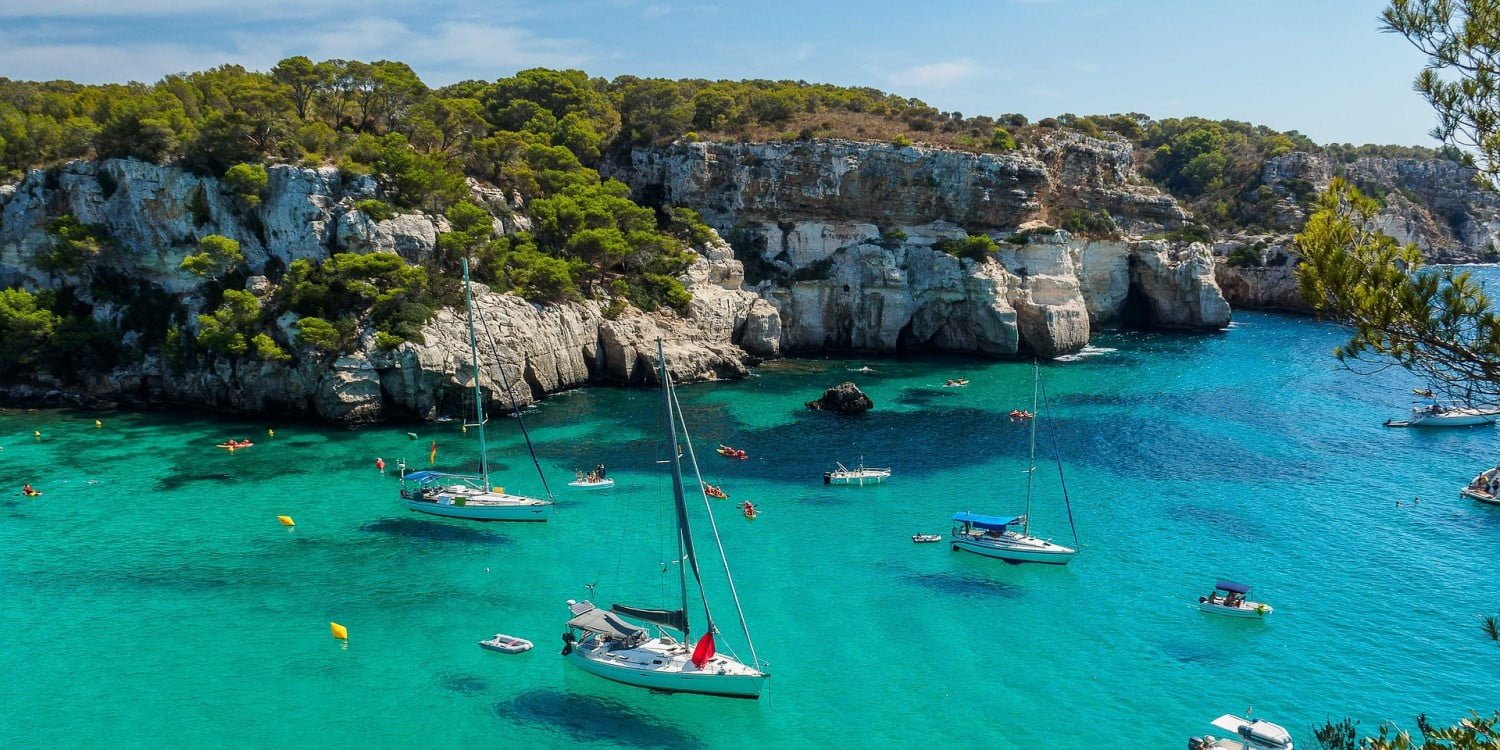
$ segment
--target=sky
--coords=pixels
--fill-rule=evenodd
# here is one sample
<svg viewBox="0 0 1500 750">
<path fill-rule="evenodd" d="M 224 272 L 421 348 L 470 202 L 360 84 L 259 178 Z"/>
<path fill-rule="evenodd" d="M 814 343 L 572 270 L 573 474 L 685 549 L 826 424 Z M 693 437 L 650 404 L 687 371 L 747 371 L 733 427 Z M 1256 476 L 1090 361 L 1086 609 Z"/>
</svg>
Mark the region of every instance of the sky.
<svg viewBox="0 0 1500 750">
<path fill-rule="evenodd" d="M 1052 115 L 1142 112 L 1157 118 L 1190 116 L 1240 120 L 1303 133 L 1318 141 L 1437 146 L 1427 134 L 1435 122 L 1431 109 L 1410 85 L 1425 61 L 1403 38 L 1378 31 L 1383 0 L 928 0 L 907 1 L 725 0 L 31 0 L 0 0 L 0 76 L 24 80 L 67 79 L 90 83 L 157 80 L 164 75 L 233 63 L 264 71 L 287 56 L 406 61 L 432 86 L 468 79 L 492 80 L 529 67 L 579 68 L 597 76 L 791 80 L 873 87 L 966 115 L 1020 113 L 1034 119 Z"/>
</svg>

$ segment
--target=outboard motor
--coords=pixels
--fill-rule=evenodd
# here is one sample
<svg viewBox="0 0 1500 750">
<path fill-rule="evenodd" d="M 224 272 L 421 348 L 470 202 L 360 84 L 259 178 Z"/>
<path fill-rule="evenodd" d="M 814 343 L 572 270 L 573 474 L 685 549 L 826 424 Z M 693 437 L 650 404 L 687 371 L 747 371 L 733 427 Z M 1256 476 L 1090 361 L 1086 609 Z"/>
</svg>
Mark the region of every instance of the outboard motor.
<svg viewBox="0 0 1500 750">
<path fill-rule="evenodd" d="M 1211 747 L 1212 737 L 1189 737 L 1187 745 L 1189 750 L 1204 750 Z"/>
<path fill-rule="evenodd" d="M 823 476 L 824 482 L 826 484 L 831 484 L 831 472 L 825 472 Z"/>
</svg>

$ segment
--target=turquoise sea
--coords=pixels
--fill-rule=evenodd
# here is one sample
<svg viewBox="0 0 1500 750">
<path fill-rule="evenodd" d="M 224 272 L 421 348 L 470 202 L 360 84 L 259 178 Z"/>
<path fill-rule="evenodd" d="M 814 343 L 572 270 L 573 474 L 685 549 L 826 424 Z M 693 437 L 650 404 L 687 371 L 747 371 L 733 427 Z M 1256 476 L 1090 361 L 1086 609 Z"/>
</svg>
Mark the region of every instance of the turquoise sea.
<svg viewBox="0 0 1500 750">
<path fill-rule="evenodd" d="M 1101 336 L 1097 355 L 1041 367 L 1053 409 L 1041 430 L 1042 448 L 1059 447 L 1083 549 L 1070 567 L 1014 566 L 908 540 L 913 532 L 947 532 L 952 512 L 1021 512 L 1027 433 L 1005 413 L 1030 406 L 1031 364 L 958 359 L 816 359 L 770 363 L 745 382 L 692 385 L 679 390 L 706 477 L 733 495 L 714 505 L 757 648 L 774 675 L 761 702 L 653 694 L 582 675 L 557 656 L 569 597 L 646 604 L 669 601 L 676 588 L 658 392 L 593 388 L 551 398 L 526 415 L 559 504 L 550 524 L 471 524 L 410 514 L 396 500 L 395 461 L 425 467 L 431 439 L 443 469 L 472 466 L 476 448 L 454 423 L 342 429 L 181 414 L 5 410 L 0 422 L 0 747 L 628 747 L 670 748 L 811 747 L 1179 747 L 1222 712 L 1246 712 L 1284 724 L 1309 748 L 1313 723 L 1351 715 L 1368 731 L 1387 718 L 1409 726 L 1420 711 L 1443 723 L 1500 706 L 1500 648 L 1481 633 L 1479 615 L 1500 613 L 1500 510 L 1458 497 L 1459 485 L 1498 459 L 1496 428 L 1419 431 L 1383 428 L 1383 419 L 1403 416 L 1414 381 L 1400 371 L 1362 378 L 1339 369 L 1327 353 L 1343 337 L 1336 328 L 1300 319 L 1242 312 L 1222 335 L 1124 333 Z M 1221 576 L 1251 583 L 1276 612 L 1264 622 L 1217 619 L 1191 606 Z M 541 492 L 514 420 L 498 418 L 490 431 L 502 482 L 510 491 Z M 856 419 L 806 411 L 801 404 L 843 378 L 858 381 L 877 405 Z M 1033 531 L 1070 541 L 1055 470 L 1039 470 Z M 824 487 L 821 472 L 859 459 L 895 472 L 878 488 Z M 620 484 L 610 493 L 568 492 L 573 470 L 604 461 Z M 475 642 L 498 631 L 529 637 L 538 647 L 518 657 L 483 652 Z M 711 579 L 725 644 L 745 654 L 724 589 Z M 747 449 L 750 461 L 728 461 L 711 453 L 720 441 Z M 241 436 L 258 444 L 231 454 L 213 444 Z M 748 522 L 732 506 L 749 498 L 764 510 Z M 347 645 L 329 638 L 330 620 L 349 627 Z M 46 493 L 22 498 L 23 481 Z M 968 388 L 939 387 L 960 374 Z"/>
</svg>

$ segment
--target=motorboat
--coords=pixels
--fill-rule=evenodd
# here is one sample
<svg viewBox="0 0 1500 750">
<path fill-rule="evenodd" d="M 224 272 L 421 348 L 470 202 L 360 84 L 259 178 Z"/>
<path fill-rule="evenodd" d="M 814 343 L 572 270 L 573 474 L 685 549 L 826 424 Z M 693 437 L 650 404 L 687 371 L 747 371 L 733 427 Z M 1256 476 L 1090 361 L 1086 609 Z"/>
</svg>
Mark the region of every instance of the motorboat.
<svg viewBox="0 0 1500 750">
<path fill-rule="evenodd" d="M 1259 719 L 1249 719 L 1230 714 L 1225 714 L 1212 721 L 1212 725 L 1233 734 L 1233 738 L 1217 738 L 1212 735 L 1188 738 L 1188 750 L 1294 750 L 1293 741 L 1288 731 L 1280 725 Z"/>
<path fill-rule="evenodd" d="M 824 483 L 832 485 L 856 485 L 860 486 L 880 483 L 891 476 L 892 472 L 890 468 L 873 468 L 864 466 L 862 462 L 854 469 L 847 468 L 843 464 L 836 462 L 836 469 L 823 473 Z"/>
<path fill-rule="evenodd" d="M 1039 364 L 1033 362 L 1034 375 L 1032 408 L 1021 421 L 1012 412 L 1012 420 L 1026 422 L 1030 432 L 1026 489 L 1025 514 L 1017 516 L 991 516 L 964 511 L 951 516 L 955 524 L 950 535 L 951 547 L 954 551 L 965 551 L 1013 563 L 1037 563 L 1067 565 L 1076 554 L 1078 550 L 1030 534 L 1030 518 L 1033 495 L 1033 481 L 1037 469 L 1035 455 L 1037 428 L 1037 411 L 1041 386 Z M 1062 493 L 1076 545 L 1077 533 L 1073 526 L 1070 501 L 1063 482 Z M 1060 480 L 1063 474 L 1060 456 L 1055 456 Z"/>
<path fill-rule="evenodd" d="M 911 538 L 914 543 L 936 543 L 942 540 L 942 534 L 920 534 L 913 534 Z"/>
<path fill-rule="evenodd" d="M 1434 401 L 1430 403 L 1414 405 L 1407 420 L 1386 420 L 1385 425 L 1391 427 L 1456 427 L 1494 424 L 1500 417 L 1500 408 L 1490 407 L 1446 407 Z"/>
<path fill-rule="evenodd" d="M 1460 494 L 1465 497 L 1484 503 L 1494 505 L 1500 505 L 1500 464 L 1493 468 L 1485 471 L 1476 476 L 1467 486 L 1461 489 Z"/>
<path fill-rule="evenodd" d="M 553 503 L 547 500 L 506 493 L 503 488 L 492 485 L 487 452 L 485 412 L 468 263 L 466 258 L 462 265 L 472 370 L 472 388 L 475 405 L 476 423 L 463 425 L 466 431 L 471 427 L 477 428 L 479 455 L 478 473 L 470 475 L 425 470 L 408 473 L 404 461 L 401 465 L 401 483 L 400 496 L 406 503 L 409 510 L 444 517 L 482 521 L 545 522 L 549 518 Z M 513 397 L 512 406 L 524 435 L 525 427 Z M 431 448 L 430 460 L 435 460 L 437 448 L 435 440 Z M 540 466 L 532 449 L 533 462 L 541 475 Z M 527 434 L 527 446 L 531 449 L 531 441 Z"/>
<path fill-rule="evenodd" d="M 1215 589 L 1209 596 L 1199 596 L 1198 607 L 1200 611 L 1232 617 L 1247 618 L 1262 618 L 1274 611 L 1271 606 L 1260 602 L 1251 601 L 1246 598 L 1251 590 L 1251 586 L 1227 580 L 1218 580 L 1215 585 Z"/>
<path fill-rule="evenodd" d="M 671 609 L 638 607 L 615 603 L 606 611 L 587 601 L 568 600 L 570 617 L 564 637 L 563 657 L 583 671 L 617 683 L 654 690 L 753 699 L 758 699 L 769 676 L 755 650 L 714 519 L 711 502 L 704 496 L 701 516 L 711 535 L 709 549 L 717 549 L 724 577 L 710 576 L 711 580 L 722 581 L 735 612 L 732 621 L 737 621 L 750 657 L 743 662 L 728 643 L 715 639 L 721 635 L 709 606 L 709 587 L 705 585 L 684 486 L 684 456 L 671 449 L 683 445 L 694 478 L 701 486 L 704 482 L 676 399 L 672 376 L 666 365 L 662 342 L 658 340 L 659 379 L 665 404 L 665 435 L 672 481 L 672 502 L 675 512 L 675 533 L 662 541 L 675 551 L 679 584 Z M 701 606 L 694 606 L 694 617 L 701 611 L 702 623 L 695 643 L 689 611 L 691 589 L 695 589 Z M 641 512 L 635 517 L 618 517 L 613 520 L 632 530 L 650 513 Z"/>
<path fill-rule="evenodd" d="M 510 654 L 521 653 L 533 648 L 533 643 L 525 639 L 498 633 L 491 638 L 477 642 L 480 647 L 487 650 Z"/>
</svg>

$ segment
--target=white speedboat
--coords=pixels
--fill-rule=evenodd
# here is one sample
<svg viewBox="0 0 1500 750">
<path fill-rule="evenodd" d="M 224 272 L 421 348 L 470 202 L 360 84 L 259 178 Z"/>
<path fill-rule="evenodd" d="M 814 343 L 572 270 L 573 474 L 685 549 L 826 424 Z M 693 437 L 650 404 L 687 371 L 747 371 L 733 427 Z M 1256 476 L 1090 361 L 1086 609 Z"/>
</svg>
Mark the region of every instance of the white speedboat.
<svg viewBox="0 0 1500 750">
<path fill-rule="evenodd" d="M 1494 424 L 1500 417 L 1500 408 L 1482 407 L 1447 407 L 1434 403 L 1414 405 L 1407 420 L 1387 420 L 1386 426 L 1395 427 L 1455 427 Z"/>
<path fill-rule="evenodd" d="M 472 300 L 470 289 L 468 261 L 462 263 L 471 358 L 473 394 L 477 418 L 475 423 L 463 426 L 477 428 L 479 447 L 478 473 L 471 475 L 426 470 L 407 473 L 404 461 L 401 466 L 401 495 L 409 510 L 444 517 L 482 521 L 544 522 L 548 520 L 553 505 L 551 501 L 506 493 L 502 488 L 491 486 L 485 431 L 486 422 Z M 525 426 L 517 409 L 516 415 L 524 435 Z M 432 445 L 432 457 L 436 456 L 436 441 Z M 534 450 L 531 457 L 536 462 Z M 530 448 L 529 434 L 526 441 Z"/>
<path fill-rule="evenodd" d="M 911 538 L 914 543 L 936 543 L 942 540 L 942 534 L 925 534 L 919 533 L 917 534 L 913 534 Z"/>
<path fill-rule="evenodd" d="M 1469 485 L 1461 489 L 1461 495 L 1480 502 L 1493 505 L 1500 505 L 1500 464 L 1495 467 L 1481 473 L 1474 478 Z"/>
<path fill-rule="evenodd" d="M 1030 439 L 1026 493 L 1026 514 L 1019 516 L 991 516 L 965 512 L 955 514 L 952 519 L 956 524 L 950 536 L 951 548 L 956 551 L 965 551 L 1014 563 L 1027 562 L 1066 565 L 1077 554 L 1077 550 L 1030 534 L 1029 516 L 1031 511 L 1033 480 L 1036 470 L 1035 457 L 1038 396 L 1041 386 L 1039 365 L 1034 362 L 1033 407 L 1023 421 L 1029 423 Z M 1065 483 L 1062 487 L 1064 503 L 1069 503 Z M 1058 461 L 1059 478 L 1063 475 L 1059 456 Z M 1072 513 L 1069 504 L 1068 514 L 1071 526 Z"/>
<path fill-rule="evenodd" d="M 1274 612 L 1272 606 L 1259 602 L 1251 601 L 1246 598 L 1253 587 L 1227 580 L 1216 581 L 1215 589 L 1210 595 L 1199 597 L 1198 607 L 1201 611 L 1226 616 L 1244 618 L 1262 618 Z"/>
<path fill-rule="evenodd" d="M 680 580 L 680 599 L 673 609 L 646 608 L 614 604 L 606 611 L 587 601 L 568 601 L 570 611 L 563 654 L 568 661 L 588 673 L 623 684 L 661 691 L 757 699 L 769 676 L 757 656 L 727 562 L 691 440 L 681 414 L 660 340 L 658 340 L 659 373 L 664 399 L 676 528 L 669 543 Z M 703 514 L 722 563 L 723 577 L 751 658 L 747 664 L 730 651 L 720 654 L 717 629 L 709 607 L 709 596 L 700 568 L 684 492 L 683 457 L 677 447 L 685 448 L 704 508 Z M 697 592 L 703 618 L 702 634 L 694 643 L 689 615 L 690 580 Z M 620 517 L 613 520 L 633 528 L 636 518 Z"/>
<path fill-rule="evenodd" d="M 1248 719 L 1230 714 L 1226 714 L 1212 721 L 1214 726 L 1233 734 L 1233 738 L 1217 738 L 1212 735 L 1190 738 L 1188 742 L 1188 750 L 1294 750 L 1293 741 L 1288 731 L 1278 724 L 1258 719 Z"/>
<path fill-rule="evenodd" d="M 855 469 L 849 469 L 842 464 L 836 462 L 836 469 L 824 473 L 824 483 L 834 485 L 855 485 L 860 486 L 880 483 L 891 476 L 892 472 L 890 468 L 875 468 L 865 467 L 862 462 Z"/>
<path fill-rule="evenodd" d="M 511 654 L 524 652 L 533 648 L 533 643 L 525 639 L 497 633 L 492 638 L 478 642 L 479 647 L 487 650 Z"/>
</svg>

